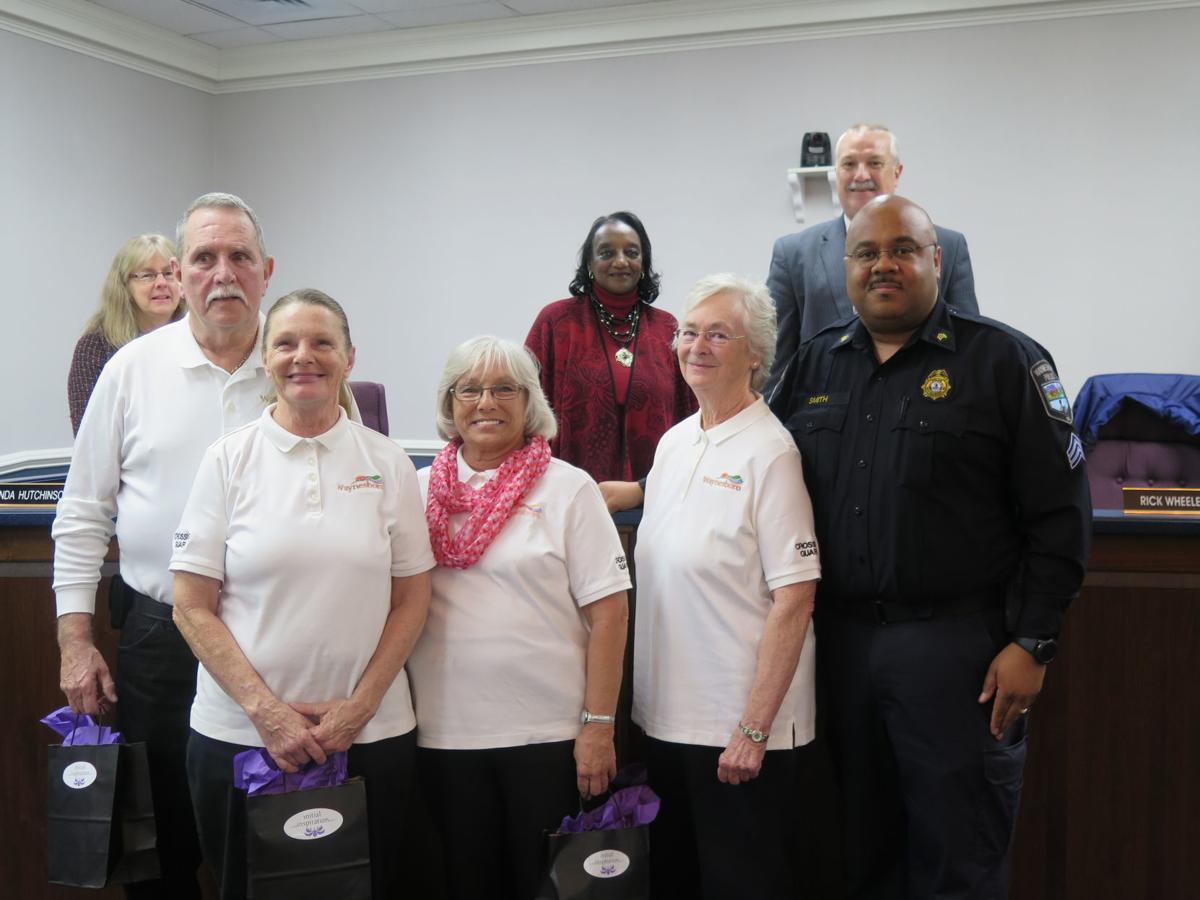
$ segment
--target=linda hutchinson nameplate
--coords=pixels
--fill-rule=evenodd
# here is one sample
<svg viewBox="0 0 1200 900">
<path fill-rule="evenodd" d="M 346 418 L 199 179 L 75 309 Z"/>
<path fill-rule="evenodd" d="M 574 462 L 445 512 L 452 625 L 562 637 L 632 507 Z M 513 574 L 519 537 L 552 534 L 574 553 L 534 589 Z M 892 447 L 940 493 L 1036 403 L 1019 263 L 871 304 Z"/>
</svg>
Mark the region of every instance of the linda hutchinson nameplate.
<svg viewBox="0 0 1200 900">
<path fill-rule="evenodd" d="M 10 482 L 0 483 L 0 508 L 15 509 L 54 509 L 62 495 L 64 484 L 60 482 Z"/>
</svg>

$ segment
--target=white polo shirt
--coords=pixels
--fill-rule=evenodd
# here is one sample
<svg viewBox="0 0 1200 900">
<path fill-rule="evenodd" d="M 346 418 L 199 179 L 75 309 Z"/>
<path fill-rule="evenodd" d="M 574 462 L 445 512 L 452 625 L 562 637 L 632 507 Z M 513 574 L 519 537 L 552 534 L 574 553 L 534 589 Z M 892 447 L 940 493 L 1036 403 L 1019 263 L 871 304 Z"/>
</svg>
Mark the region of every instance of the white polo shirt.
<svg viewBox="0 0 1200 900">
<path fill-rule="evenodd" d="M 257 419 L 273 389 L 264 369 L 259 338 L 246 361 L 232 375 L 208 360 L 195 340 L 186 317 L 128 343 L 103 368 L 79 430 L 66 483 L 52 531 L 55 544 L 54 579 L 58 613 L 94 612 L 96 588 L 117 517 L 121 577 L 134 589 L 161 602 L 172 603 L 172 577 L 168 570 L 172 538 L 205 448 L 218 437 Z M 265 316 L 259 315 L 260 337 Z"/>
<path fill-rule="evenodd" d="M 249 661 L 275 695 L 286 702 L 315 702 L 350 697 L 377 646 L 390 609 L 391 579 L 428 571 L 434 564 L 413 465 L 403 450 L 388 438 L 342 416 L 332 430 L 312 439 L 288 433 L 271 416 L 272 404 L 256 422 L 221 439 L 206 451 L 175 536 L 171 568 L 222 580 L 219 614 Z M 244 712 L 201 665 L 191 716 L 192 729 L 215 740 L 258 746 L 262 740 Z M 355 743 L 367 743 L 407 733 L 415 726 L 407 678 L 402 670 Z"/>
<path fill-rule="evenodd" d="M 408 662 L 418 717 L 418 746 L 447 749 L 496 748 L 575 739 L 586 686 L 586 655 L 589 632 L 580 608 L 631 586 L 624 553 L 615 527 L 595 482 L 583 471 L 554 458 L 478 562 L 465 570 L 437 567 L 433 574 L 433 597 L 427 625 Z M 495 475 L 495 471 L 474 472 L 459 452 L 459 478 L 477 488 Z M 427 497 L 430 469 L 418 472 L 423 499 Z M 451 534 L 463 526 L 468 514 L 451 515 Z"/>
<path fill-rule="evenodd" d="M 804 484 L 800 456 L 792 438 L 759 397 L 753 405 L 706 432 L 697 413 L 672 428 L 661 438 L 647 483 L 636 552 L 638 582 L 635 638 L 633 718 L 652 738 L 682 744 L 725 747 L 740 722 L 756 672 L 759 646 L 775 588 L 819 578 L 820 570 L 810 499 Z M 769 733 L 768 750 L 799 746 L 813 740 L 815 638 L 810 625 L 797 669 Z"/>
</svg>

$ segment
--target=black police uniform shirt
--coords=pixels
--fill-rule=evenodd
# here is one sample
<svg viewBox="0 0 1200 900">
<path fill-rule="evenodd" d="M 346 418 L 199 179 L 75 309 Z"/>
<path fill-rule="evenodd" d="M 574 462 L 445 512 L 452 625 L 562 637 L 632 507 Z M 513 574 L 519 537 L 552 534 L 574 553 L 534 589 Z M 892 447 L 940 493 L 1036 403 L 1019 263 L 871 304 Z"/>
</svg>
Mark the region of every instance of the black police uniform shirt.
<svg viewBox="0 0 1200 900">
<path fill-rule="evenodd" d="M 973 594 L 1001 593 L 1016 585 L 1022 603 L 1014 634 L 1030 637 L 1057 636 L 1063 612 L 1082 584 L 1090 542 L 1091 508 L 1082 447 L 1073 429 L 1070 406 L 1049 354 L 1032 339 L 996 321 L 951 310 L 940 299 L 924 325 L 886 363 L 878 364 L 867 328 L 856 318 L 825 330 L 801 347 L 771 400 L 772 409 L 797 440 L 814 509 L 824 568 L 818 601 L 879 600 L 931 607 Z"/>
</svg>

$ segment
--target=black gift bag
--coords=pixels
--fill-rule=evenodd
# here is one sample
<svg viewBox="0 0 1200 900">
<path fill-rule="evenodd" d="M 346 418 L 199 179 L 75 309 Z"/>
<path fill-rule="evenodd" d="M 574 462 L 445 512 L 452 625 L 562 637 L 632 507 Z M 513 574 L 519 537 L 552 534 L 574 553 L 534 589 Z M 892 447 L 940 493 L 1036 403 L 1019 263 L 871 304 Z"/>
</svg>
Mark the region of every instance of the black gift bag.
<svg viewBox="0 0 1200 900">
<path fill-rule="evenodd" d="M 93 745 L 51 745 L 48 754 L 48 878 L 51 883 L 83 887 L 100 887 L 157 878 L 160 873 L 148 762 L 145 743 Z"/>
<path fill-rule="evenodd" d="M 647 826 L 627 828 L 596 830 L 572 833 L 553 833 L 547 835 L 547 873 L 535 900 L 646 900 L 650 897 L 649 866 L 649 836 Z"/>
<path fill-rule="evenodd" d="M 258 900 L 371 900 L 371 875 L 365 782 L 357 777 L 338 786 L 245 797 L 249 896 Z"/>
</svg>

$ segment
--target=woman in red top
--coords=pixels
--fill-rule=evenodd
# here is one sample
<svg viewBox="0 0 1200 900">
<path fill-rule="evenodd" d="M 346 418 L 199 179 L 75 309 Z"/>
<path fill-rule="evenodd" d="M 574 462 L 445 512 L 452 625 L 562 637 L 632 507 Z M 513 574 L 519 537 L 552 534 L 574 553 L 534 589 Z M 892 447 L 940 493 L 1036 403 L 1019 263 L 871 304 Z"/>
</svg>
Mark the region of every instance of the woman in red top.
<svg viewBox="0 0 1200 900">
<path fill-rule="evenodd" d="M 696 410 L 695 399 L 682 378 L 671 346 L 677 323 L 673 315 L 650 306 L 658 296 L 660 276 L 653 270 L 650 240 L 640 219 L 631 212 L 621 211 L 595 219 L 581 248 L 578 267 L 569 288 L 572 297 L 551 303 L 540 311 L 525 341 L 541 364 L 541 384 L 558 420 L 558 436 L 551 444 L 553 455 L 585 470 L 597 481 L 638 481 L 649 472 L 659 438 L 667 429 Z"/>
</svg>

